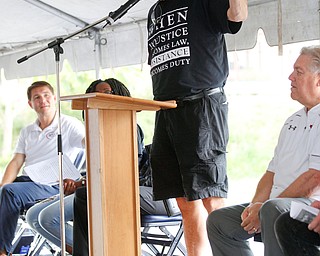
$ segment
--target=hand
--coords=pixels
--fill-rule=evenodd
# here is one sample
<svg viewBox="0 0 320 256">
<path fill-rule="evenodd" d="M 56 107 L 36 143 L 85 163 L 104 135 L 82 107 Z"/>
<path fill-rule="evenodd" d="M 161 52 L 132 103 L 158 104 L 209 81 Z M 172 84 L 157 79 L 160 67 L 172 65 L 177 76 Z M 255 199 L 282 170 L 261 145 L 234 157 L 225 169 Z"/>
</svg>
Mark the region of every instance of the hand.
<svg viewBox="0 0 320 256">
<path fill-rule="evenodd" d="M 77 188 L 77 184 L 74 180 L 70 179 L 65 179 L 63 180 L 64 184 L 64 193 L 65 195 L 69 195 L 73 193 L 74 193 L 74 192 Z"/>
<path fill-rule="evenodd" d="M 313 202 L 312 201 L 311 206 L 316 208 L 319 209 L 320 209 L 320 201 L 317 201 L 317 200 Z"/>
<path fill-rule="evenodd" d="M 259 212 L 261 207 L 263 203 L 258 202 L 256 203 L 250 204 L 249 206 L 245 208 L 241 215 L 242 222 L 241 225 L 244 229 L 244 230 L 248 232 L 248 234 L 260 233 L 261 231 L 259 216 Z"/>
<path fill-rule="evenodd" d="M 320 235 L 320 212 L 312 221 L 308 226 L 308 229 L 317 233 Z M 320 201 L 315 201 L 310 205 L 313 207 L 320 209 Z"/>
</svg>

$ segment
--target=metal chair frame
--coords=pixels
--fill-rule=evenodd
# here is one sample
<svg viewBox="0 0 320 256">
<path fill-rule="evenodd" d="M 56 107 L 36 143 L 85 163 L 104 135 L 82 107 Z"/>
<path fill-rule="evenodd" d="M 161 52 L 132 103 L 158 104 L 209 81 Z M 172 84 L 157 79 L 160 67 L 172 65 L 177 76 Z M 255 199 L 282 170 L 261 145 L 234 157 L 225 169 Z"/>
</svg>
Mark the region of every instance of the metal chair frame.
<svg viewBox="0 0 320 256">
<path fill-rule="evenodd" d="M 141 236 L 141 243 L 147 245 L 147 246 L 153 254 L 148 253 L 143 251 L 144 256 L 150 255 L 161 256 L 165 255 L 169 256 L 173 256 L 176 249 L 179 249 L 183 255 L 187 255 L 186 249 L 184 245 L 180 241 L 182 237 L 183 233 L 183 228 L 182 219 L 181 215 L 170 217 L 164 215 L 142 215 L 141 218 L 141 225 L 142 229 Z M 178 230 L 175 235 L 168 231 L 169 226 L 177 226 Z M 151 234 L 151 228 L 158 228 L 158 233 L 152 232 Z M 161 231 L 159 235 L 159 230 Z"/>
</svg>

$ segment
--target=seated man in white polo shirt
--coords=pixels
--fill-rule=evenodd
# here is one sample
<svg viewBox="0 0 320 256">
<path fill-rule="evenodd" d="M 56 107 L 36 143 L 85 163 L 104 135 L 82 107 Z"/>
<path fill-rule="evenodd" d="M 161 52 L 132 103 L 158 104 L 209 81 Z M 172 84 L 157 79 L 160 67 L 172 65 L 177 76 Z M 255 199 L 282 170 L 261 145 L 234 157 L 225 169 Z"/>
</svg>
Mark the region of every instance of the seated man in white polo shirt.
<svg viewBox="0 0 320 256">
<path fill-rule="evenodd" d="M 21 212 L 28 205 L 34 203 L 39 200 L 44 199 L 59 193 L 59 186 L 57 180 L 52 180 L 53 184 L 44 184 L 30 178 L 26 173 L 25 168 L 49 161 L 55 157 L 58 159 L 57 139 L 59 122 L 56 107 L 56 98 L 53 87 L 48 83 L 44 81 L 39 81 L 33 83 L 28 89 L 27 93 L 29 106 L 37 113 L 37 118 L 36 122 L 22 129 L 17 144 L 12 160 L 8 163 L 0 184 L 0 256 L 4 256 L 11 252 L 11 245 L 17 225 L 17 221 Z M 63 152 L 63 158 L 67 158 L 73 163 L 79 151 L 84 145 L 85 130 L 83 124 L 75 118 L 69 116 L 61 115 L 61 144 Z M 21 168 L 23 168 L 22 175 L 18 177 Z"/>
</svg>

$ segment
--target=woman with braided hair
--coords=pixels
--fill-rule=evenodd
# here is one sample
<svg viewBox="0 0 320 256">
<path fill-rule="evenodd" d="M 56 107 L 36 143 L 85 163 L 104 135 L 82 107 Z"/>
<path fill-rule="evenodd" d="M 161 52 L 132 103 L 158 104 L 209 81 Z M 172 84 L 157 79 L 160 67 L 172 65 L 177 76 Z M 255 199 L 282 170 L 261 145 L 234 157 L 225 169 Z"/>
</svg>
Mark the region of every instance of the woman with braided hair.
<svg viewBox="0 0 320 256">
<path fill-rule="evenodd" d="M 151 169 L 149 165 L 149 149 L 145 149 L 143 143 L 143 132 L 139 125 L 137 125 L 138 141 L 139 173 L 140 211 L 141 215 L 154 214 L 166 215 L 167 213 L 163 201 L 154 201 L 151 184 L 150 180 L 151 180 Z M 75 191 L 74 208 L 74 212 L 73 235 L 74 233 L 73 246 L 74 249 L 73 254 L 75 256 L 84 256 L 88 255 L 88 233 L 87 210 L 87 195 L 85 187 L 80 187 Z M 99 80 L 93 81 L 86 91 L 86 93 L 98 92 L 131 97 L 130 93 L 126 86 L 115 78 L 110 78 L 105 80 Z"/>
<path fill-rule="evenodd" d="M 128 89 L 123 83 L 118 80 L 114 78 L 110 78 L 103 80 L 99 79 L 92 82 L 89 86 L 86 91 L 86 93 L 90 93 L 97 92 L 116 95 L 123 96 L 131 97 L 130 91 Z M 143 144 L 144 136 L 143 131 L 139 125 L 137 125 L 138 147 L 138 158 L 139 165 L 141 159 L 144 147 L 144 142 Z M 84 114 L 83 117 L 84 119 Z"/>
<path fill-rule="evenodd" d="M 103 80 L 99 79 L 92 82 L 88 88 L 87 87 L 86 93 L 98 92 L 123 96 L 131 97 L 130 91 L 127 88 L 123 83 L 118 80 L 114 78 L 110 78 Z"/>
</svg>

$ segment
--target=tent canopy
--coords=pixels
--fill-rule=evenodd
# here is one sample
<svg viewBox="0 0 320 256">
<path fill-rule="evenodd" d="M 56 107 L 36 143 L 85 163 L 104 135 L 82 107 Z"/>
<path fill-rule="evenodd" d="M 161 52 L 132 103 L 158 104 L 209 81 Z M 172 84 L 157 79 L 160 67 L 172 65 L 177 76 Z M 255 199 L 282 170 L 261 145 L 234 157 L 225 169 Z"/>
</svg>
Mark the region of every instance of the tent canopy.
<svg viewBox="0 0 320 256">
<path fill-rule="evenodd" d="M 7 79 L 21 78 L 30 76 L 51 74 L 55 72 L 56 66 L 53 49 L 48 49 L 40 52 L 22 63 L 17 64 L 17 60 L 46 48 L 49 43 L 61 38 L 66 38 L 85 27 L 109 16 L 110 12 L 116 11 L 121 6 L 128 2 L 124 0 L 41 0 L 3 0 L 0 12 L 1 21 L 0 26 L 0 68 L 4 68 L 4 73 Z M 106 22 L 102 22 L 88 30 L 67 40 L 61 45 L 64 52 L 61 56 L 61 61 L 68 59 L 74 71 L 92 70 L 102 68 L 125 66 L 146 62 L 147 35 L 146 30 L 146 19 L 148 10 L 156 0 L 139 0 L 126 14 L 111 25 L 105 26 Z M 256 44 L 257 32 L 260 28 L 264 31 L 268 44 L 272 46 L 304 41 L 319 39 L 319 0 L 248 0 L 249 8 L 249 17 L 238 34 L 226 36 L 228 50 L 240 50 L 253 48 Z"/>
</svg>

